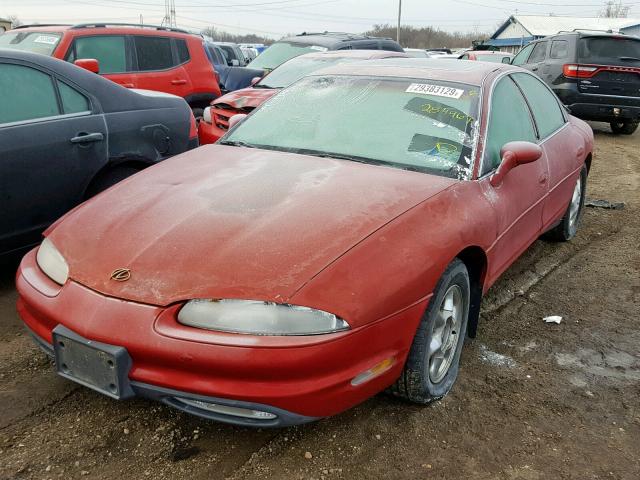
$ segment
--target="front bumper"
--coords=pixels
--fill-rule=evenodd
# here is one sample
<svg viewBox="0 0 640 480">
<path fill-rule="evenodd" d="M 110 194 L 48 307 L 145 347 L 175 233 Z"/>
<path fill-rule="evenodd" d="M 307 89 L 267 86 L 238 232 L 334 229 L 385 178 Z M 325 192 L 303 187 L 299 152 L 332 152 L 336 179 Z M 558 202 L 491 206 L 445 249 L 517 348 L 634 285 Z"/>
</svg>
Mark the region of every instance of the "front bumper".
<svg viewBox="0 0 640 480">
<path fill-rule="evenodd" d="M 198 128 L 198 132 L 199 144 L 202 145 L 210 144 L 214 143 L 228 131 L 220 128 L 213 124 L 208 123 L 204 121 L 200 121 Z"/>
<path fill-rule="evenodd" d="M 61 287 L 50 281 L 35 264 L 35 251 L 31 251 L 23 260 L 17 274 L 18 312 L 40 345 L 51 353 L 52 331 L 60 325 L 86 340 L 125 348 L 132 361 L 127 377 L 134 394 L 159 400 L 174 407 L 200 416 L 238 425 L 285 426 L 337 414 L 380 392 L 393 383 L 400 373 L 427 300 L 420 302 L 390 317 L 347 332 L 309 337 L 266 337 L 209 332 L 182 326 L 175 321 L 177 306 L 163 307 L 141 304 L 105 296 L 72 281 Z M 180 398 L 275 413 L 276 419 L 255 421 L 211 412 L 180 402 Z M 390 356 L 396 360 L 389 370 L 362 385 L 352 386 L 351 380 Z"/>
</svg>

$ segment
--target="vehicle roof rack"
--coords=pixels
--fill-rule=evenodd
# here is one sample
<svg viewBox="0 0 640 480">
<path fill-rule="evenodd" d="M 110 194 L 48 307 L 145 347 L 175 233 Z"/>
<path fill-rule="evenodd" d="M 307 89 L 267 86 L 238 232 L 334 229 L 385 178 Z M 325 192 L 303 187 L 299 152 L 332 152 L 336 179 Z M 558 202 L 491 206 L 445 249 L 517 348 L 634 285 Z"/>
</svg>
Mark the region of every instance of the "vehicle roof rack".
<svg viewBox="0 0 640 480">
<path fill-rule="evenodd" d="M 50 23 L 52 24 L 30 24 L 17 26 L 11 29 L 14 30 L 27 28 L 38 27 L 51 27 L 68 26 L 72 26 L 69 24 L 56 24 Z"/>
<path fill-rule="evenodd" d="M 91 23 L 84 23 L 72 25 L 70 29 L 95 28 L 118 27 L 129 27 L 146 28 L 164 31 L 176 32 L 181 33 L 192 34 L 189 31 L 182 29 L 171 27 L 145 24 L 127 23 L 98 22 L 97 22 Z"/>
<path fill-rule="evenodd" d="M 597 29 L 575 28 L 577 29 L 569 30 L 564 30 L 557 32 L 560 33 L 570 33 L 591 32 L 595 32 L 611 34 L 616 34 L 625 35 L 625 33 L 621 31 L 617 30 L 609 29 L 607 30 Z"/>
</svg>

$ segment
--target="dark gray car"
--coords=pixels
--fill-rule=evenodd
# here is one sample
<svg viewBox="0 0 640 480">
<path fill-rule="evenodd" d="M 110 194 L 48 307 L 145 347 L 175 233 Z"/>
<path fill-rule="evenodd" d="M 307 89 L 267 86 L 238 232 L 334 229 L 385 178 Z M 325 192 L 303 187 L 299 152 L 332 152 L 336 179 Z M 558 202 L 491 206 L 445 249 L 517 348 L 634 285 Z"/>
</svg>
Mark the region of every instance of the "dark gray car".
<svg viewBox="0 0 640 480">
<path fill-rule="evenodd" d="M 197 134 L 191 110 L 184 99 L 163 93 L 129 90 L 72 64 L 46 56 L 13 50 L 0 50 L 0 212 L 0 257 L 12 253 L 39 242 L 42 231 L 60 216 L 87 198 L 130 175 L 165 158 L 185 151 L 197 145 Z"/>
</svg>

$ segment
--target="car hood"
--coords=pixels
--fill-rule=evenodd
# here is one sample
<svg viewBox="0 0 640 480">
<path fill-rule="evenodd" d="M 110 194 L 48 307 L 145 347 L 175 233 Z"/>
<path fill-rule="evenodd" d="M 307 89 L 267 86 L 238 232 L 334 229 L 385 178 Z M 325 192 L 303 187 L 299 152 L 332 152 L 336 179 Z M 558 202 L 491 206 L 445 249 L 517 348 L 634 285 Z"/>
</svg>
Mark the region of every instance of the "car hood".
<svg viewBox="0 0 640 480">
<path fill-rule="evenodd" d="M 164 305 L 191 298 L 243 298 L 285 302 L 303 285 L 346 251 L 378 229 L 415 205 L 452 185 L 456 180 L 392 168 L 288 153 L 219 145 L 209 145 L 170 159 L 133 176 L 99 195 L 71 213 L 48 232 L 48 236 L 68 261 L 71 279 L 104 294 L 147 304 Z M 131 269 L 129 281 L 119 282 L 111 279 L 112 272 L 120 268 Z"/>
<path fill-rule="evenodd" d="M 242 110 L 244 109 L 251 110 L 259 106 L 278 92 L 278 89 L 262 88 L 257 88 L 249 87 L 226 94 L 213 101 L 212 105 L 222 106 L 227 105 L 235 109 Z"/>
</svg>

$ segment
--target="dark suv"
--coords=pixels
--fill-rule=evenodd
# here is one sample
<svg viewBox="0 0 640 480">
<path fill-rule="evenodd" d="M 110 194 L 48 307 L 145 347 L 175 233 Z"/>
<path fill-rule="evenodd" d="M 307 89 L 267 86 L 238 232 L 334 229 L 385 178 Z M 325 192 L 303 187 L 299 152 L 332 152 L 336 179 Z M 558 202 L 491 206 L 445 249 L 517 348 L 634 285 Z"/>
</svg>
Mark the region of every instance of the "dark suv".
<svg viewBox="0 0 640 480">
<path fill-rule="evenodd" d="M 286 61 L 302 54 L 335 50 L 382 50 L 404 52 L 403 48 L 396 42 L 388 38 L 375 37 L 345 33 L 324 32 L 322 33 L 304 33 L 291 37 L 284 38 L 273 44 L 255 59 L 247 65 L 251 68 L 271 71 Z"/>
<path fill-rule="evenodd" d="M 511 63 L 533 71 L 547 83 L 575 116 L 587 120 L 609 122 L 614 133 L 631 134 L 635 132 L 640 121 L 640 38 L 619 34 L 579 31 L 556 34 L 530 43 L 515 56 Z"/>
</svg>

